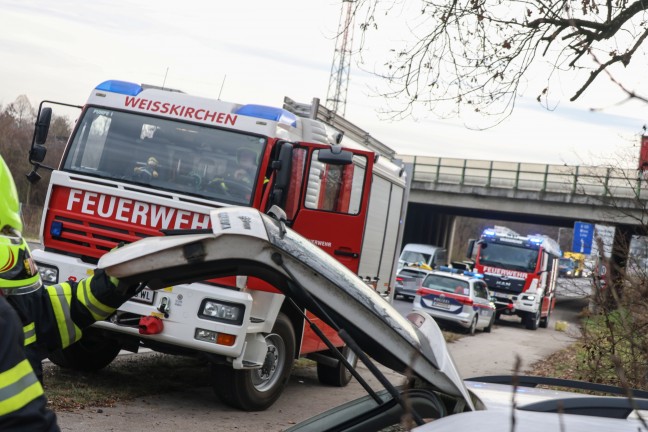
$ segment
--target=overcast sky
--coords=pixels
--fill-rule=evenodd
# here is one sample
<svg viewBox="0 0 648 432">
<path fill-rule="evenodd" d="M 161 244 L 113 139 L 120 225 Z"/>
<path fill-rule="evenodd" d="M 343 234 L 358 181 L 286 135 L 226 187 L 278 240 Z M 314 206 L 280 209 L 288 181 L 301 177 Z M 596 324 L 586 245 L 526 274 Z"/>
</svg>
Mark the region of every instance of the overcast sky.
<svg viewBox="0 0 648 432">
<path fill-rule="evenodd" d="M 342 5 L 338 0 L 230 1 L 184 1 L 60 0 L 54 1 L 0 0 L 0 104 L 6 105 L 24 93 L 35 106 L 43 99 L 82 104 L 96 85 L 108 79 L 169 86 L 193 94 L 236 102 L 281 106 L 284 95 L 301 102 L 310 102 L 313 96 L 325 101 Z M 592 93 L 580 104 L 569 104 L 569 95 L 556 99 L 557 109 L 548 111 L 539 106 L 531 95 L 518 101 L 514 115 L 497 127 L 480 132 L 464 128 L 462 121 L 442 120 L 419 113 L 416 119 L 392 122 L 381 119 L 377 111 L 384 103 L 372 90 L 378 83 L 375 77 L 361 70 L 353 63 L 347 99 L 346 117 L 401 154 L 562 164 L 603 163 L 623 156 L 629 160 L 638 153 L 638 138 L 646 121 L 640 114 L 646 111 L 640 104 L 611 106 L 623 96 Z M 399 40 L 407 36 L 385 29 L 365 56 L 366 65 L 372 65 L 371 53 L 385 46 L 389 39 Z M 590 112 L 590 107 L 605 107 L 604 111 Z"/>
</svg>

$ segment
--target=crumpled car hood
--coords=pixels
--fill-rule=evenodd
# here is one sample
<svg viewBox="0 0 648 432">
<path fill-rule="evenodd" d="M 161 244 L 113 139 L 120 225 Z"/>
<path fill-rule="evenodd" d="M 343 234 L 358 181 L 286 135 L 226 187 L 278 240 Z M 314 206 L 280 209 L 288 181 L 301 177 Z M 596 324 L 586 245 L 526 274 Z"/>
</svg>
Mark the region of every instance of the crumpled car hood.
<svg viewBox="0 0 648 432">
<path fill-rule="evenodd" d="M 254 276 L 272 284 L 296 304 L 313 312 L 331 326 L 345 329 L 366 353 L 385 366 L 404 374 L 408 369 L 438 390 L 464 401 L 467 409 L 474 409 L 468 392 L 448 352 L 441 332 L 431 318 L 425 320 L 421 314 L 416 314 L 426 322 L 420 329 L 403 316 L 351 271 L 309 241 L 272 218 L 254 209 L 242 207 L 231 207 L 211 211 L 212 232 L 147 238 L 108 253 L 101 258 L 98 266 L 127 284 L 143 281 L 152 289 L 218 277 L 238 275 Z"/>
</svg>

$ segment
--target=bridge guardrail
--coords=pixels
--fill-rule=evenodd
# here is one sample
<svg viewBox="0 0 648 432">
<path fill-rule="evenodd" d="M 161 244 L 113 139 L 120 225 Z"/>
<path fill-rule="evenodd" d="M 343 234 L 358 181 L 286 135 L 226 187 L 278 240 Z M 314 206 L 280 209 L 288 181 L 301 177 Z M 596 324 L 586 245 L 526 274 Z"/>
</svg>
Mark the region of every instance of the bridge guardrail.
<svg viewBox="0 0 648 432">
<path fill-rule="evenodd" d="M 538 164 L 517 162 L 492 161 L 405 155 L 399 155 L 396 157 L 404 162 L 413 164 L 413 181 L 437 184 L 448 184 L 466 186 L 496 188 L 603 197 L 626 198 L 648 200 L 648 183 L 638 170 L 599 166 L 579 166 Z"/>
</svg>

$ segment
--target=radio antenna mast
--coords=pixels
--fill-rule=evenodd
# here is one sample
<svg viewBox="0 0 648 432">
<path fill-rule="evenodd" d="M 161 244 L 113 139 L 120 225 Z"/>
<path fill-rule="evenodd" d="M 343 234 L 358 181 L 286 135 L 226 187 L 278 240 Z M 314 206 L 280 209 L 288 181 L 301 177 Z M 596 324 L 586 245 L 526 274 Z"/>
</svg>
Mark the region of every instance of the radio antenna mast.
<svg viewBox="0 0 648 432">
<path fill-rule="evenodd" d="M 326 105 L 334 113 L 344 116 L 345 112 L 351 60 L 351 55 L 353 36 L 353 19 L 354 17 L 352 7 L 356 0 L 344 0 L 340 18 L 333 61 L 331 69 L 326 101 Z"/>
</svg>

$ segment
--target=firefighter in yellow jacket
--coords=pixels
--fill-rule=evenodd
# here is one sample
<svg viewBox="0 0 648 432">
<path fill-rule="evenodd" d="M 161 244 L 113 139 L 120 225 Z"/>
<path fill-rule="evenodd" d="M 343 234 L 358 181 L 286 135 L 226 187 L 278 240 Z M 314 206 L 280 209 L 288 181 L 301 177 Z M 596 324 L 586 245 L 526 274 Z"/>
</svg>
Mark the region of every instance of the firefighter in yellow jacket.
<svg viewBox="0 0 648 432">
<path fill-rule="evenodd" d="M 48 352 L 68 346 L 81 338 L 82 329 L 96 321 L 105 319 L 120 305 L 130 297 L 130 293 L 118 286 L 118 281 L 99 270 L 93 276 L 77 283 L 68 281 L 52 286 L 43 286 L 26 241 L 21 236 L 22 225 L 16 187 L 6 164 L 0 155 L 0 431 L 58 431 L 55 414 L 47 409 L 42 385 L 38 378 L 41 368 L 41 362 Z"/>
</svg>

